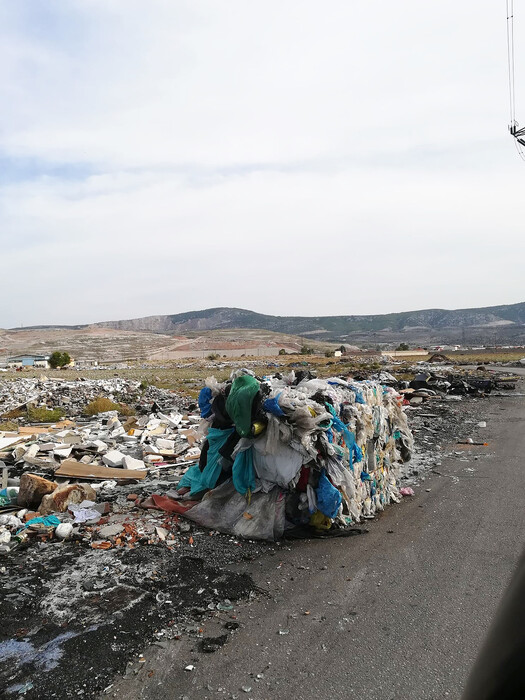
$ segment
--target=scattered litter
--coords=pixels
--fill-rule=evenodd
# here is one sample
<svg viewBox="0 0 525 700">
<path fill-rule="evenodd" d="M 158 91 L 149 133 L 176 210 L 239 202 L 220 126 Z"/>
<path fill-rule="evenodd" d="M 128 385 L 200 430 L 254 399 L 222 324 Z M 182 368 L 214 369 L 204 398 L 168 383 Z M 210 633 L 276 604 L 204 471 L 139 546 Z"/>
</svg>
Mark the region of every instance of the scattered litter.
<svg viewBox="0 0 525 700">
<path fill-rule="evenodd" d="M 402 496 L 414 496 L 415 494 L 414 490 L 410 487 L 401 487 L 399 491 Z"/>
</svg>

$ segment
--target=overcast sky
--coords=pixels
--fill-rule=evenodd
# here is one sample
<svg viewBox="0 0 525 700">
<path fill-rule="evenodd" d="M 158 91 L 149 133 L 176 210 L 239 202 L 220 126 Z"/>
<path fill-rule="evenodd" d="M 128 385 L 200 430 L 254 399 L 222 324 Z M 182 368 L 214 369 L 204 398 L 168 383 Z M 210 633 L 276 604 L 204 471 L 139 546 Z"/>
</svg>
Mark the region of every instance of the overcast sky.
<svg viewBox="0 0 525 700">
<path fill-rule="evenodd" d="M 184 0 L 0 0 L 0 327 L 58 323 L 71 324 L 180 312 L 216 306 L 232 306 L 281 315 L 368 314 L 435 307 L 458 308 L 524 301 L 525 162 L 521 161 L 507 132 L 508 112 L 505 6 L 504 1 L 403 0 Z M 525 3 L 516 2 L 517 110 L 525 125 Z"/>
</svg>

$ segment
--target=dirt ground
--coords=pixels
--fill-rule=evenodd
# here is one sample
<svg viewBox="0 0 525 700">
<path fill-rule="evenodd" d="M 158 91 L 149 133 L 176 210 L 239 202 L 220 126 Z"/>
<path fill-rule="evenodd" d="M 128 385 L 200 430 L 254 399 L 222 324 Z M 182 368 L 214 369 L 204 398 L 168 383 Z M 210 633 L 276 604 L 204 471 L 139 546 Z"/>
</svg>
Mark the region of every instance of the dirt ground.
<svg viewBox="0 0 525 700">
<path fill-rule="evenodd" d="M 341 556 L 341 567 L 358 547 L 362 557 L 369 534 L 339 541 L 261 543 L 240 540 L 185 524 L 178 518 L 167 526 L 180 530 L 178 546 L 169 550 L 144 543 L 133 549 L 95 551 L 81 543 L 46 543 L 13 552 L 0 561 L 0 578 L 4 593 L 0 605 L 2 623 L 0 653 L 4 662 L 0 670 L 0 684 L 7 698 L 42 698 L 97 697 L 106 690 L 117 697 L 131 697 L 130 688 L 142 688 L 140 697 L 211 697 L 202 682 L 211 652 L 229 653 L 230 645 L 252 619 L 250 607 L 287 595 L 289 575 L 283 577 L 276 590 L 273 584 L 267 584 L 259 572 L 280 567 L 279 561 L 293 559 L 299 572 L 313 569 L 329 555 L 332 567 Z M 491 401 L 509 401 L 505 398 L 468 399 L 435 401 L 419 410 L 408 410 L 419 450 L 405 472 L 405 482 L 422 491 L 426 479 L 439 473 L 445 457 L 459 451 L 453 446 L 457 439 L 473 432 L 472 426 Z M 170 657 L 173 668 L 160 670 L 156 652 L 171 654 L 174 649 L 185 648 L 184 667 Z M 408 504 L 390 506 L 378 522 L 370 525 L 371 533 L 386 518 L 401 517 Z M 204 670 L 197 689 L 186 690 L 194 672 L 182 670 L 189 665 Z M 374 546 L 390 551 L 387 541 L 377 542 Z M 156 685 L 157 678 L 164 678 L 161 696 Z M 282 696 L 278 693 L 253 695 L 260 698 Z M 411 525 L 416 533 L 420 527 L 416 518 Z M 227 697 L 237 696 L 230 684 Z M 326 608 L 328 596 L 322 596 L 322 608 Z M 308 602 L 314 614 L 315 600 Z"/>
</svg>

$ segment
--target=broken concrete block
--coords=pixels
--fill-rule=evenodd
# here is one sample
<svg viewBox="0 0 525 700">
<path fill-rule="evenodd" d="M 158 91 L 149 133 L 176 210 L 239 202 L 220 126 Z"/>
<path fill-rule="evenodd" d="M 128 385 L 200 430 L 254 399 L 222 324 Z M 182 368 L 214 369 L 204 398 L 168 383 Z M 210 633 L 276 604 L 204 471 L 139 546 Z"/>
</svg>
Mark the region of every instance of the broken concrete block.
<svg viewBox="0 0 525 700">
<path fill-rule="evenodd" d="M 96 493 L 89 484 L 68 484 L 57 487 L 52 493 L 45 496 L 42 500 L 39 511 L 43 516 L 54 512 L 66 512 L 70 504 L 79 504 L 86 500 L 95 501 L 96 497 Z"/>
<path fill-rule="evenodd" d="M 18 495 L 18 504 L 23 507 L 29 507 L 38 508 L 44 496 L 53 492 L 57 487 L 57 483 L 43 478 L 33 474 L 25 473 L 20 480 L 20 489 Z"/>
<path fill-rule="evenodd" d="M 181 423 L 183 418 L 182 414 L 177 414 L 172 412 L 169 416 L 165 414 L 161 413 L 158 414 L 160 418 L 173 428 L 177 428 Z"/>
<path fill-rule="evenodd" d="M 142 460 L 132 458 L 131 456 L 126 455 L 122 461 L 122 465 L 124 469 L 135 470 L 142 470 L 146 469 L 145 464 Z"/>
<path fill-rule="evenodd" d="M 81 436 L 77 434 L 70 432 L 63 438 L 63 442 L 69 445 L 76 445 L 81 444 L 82 440 Z"/>
<path fill-rule="evenodd" d="M 24 458 L 29 457 L 36 457 L 37 454 L 39 450 L 39 446 L 37 443 L 33 443 L 35 444 L 30 445 L 24 453 Z"/>
<path fill-rule="evenodd" d="M 53 456 L 62 458 L 66 458 L 69 457 L 72 451 L 72 447 L 68 445 L 59 445 L 53 452 Z"/>
<path fill-rule="evenodd" d="M 169 439 L 159 438 L 158 438 L 156 442 L 157 447 L 162 450 L 173 450 L 175 445 L 174 441 Z"/>
<path fill-rule="evenodd" d="M 39 451 L 42 452 L 48 452 L 53 450 L 59 446 L 59 444 L 57 443 L 50 442 L 46 443 L 43 443 L 39 444 Z"/>
<path fill-rule="evenodd" d="M 105 452 L 103 451 L 107 450 L 108 446 L 106 443 L 101 440 L 97 439 L 88 444 L 91 444 L 89 445 L 95 447 L 98 453 Z"/>
<path fill-rule="evenodd" d="M 103 463 L 110 467 L 118 467 L 122 465 L 125 455 L 121 452 L 117 450 L 111 450 L 102 457 Z"/>
<path fill-rule="evenodd" d="M 99 530 L 98 534 L 103 538 L 115 537 L 122 532 L 124 528 L 121 524 L 110 524 L 103 527 Z"/>
<path fill-rule="evenodd" d="M 110 514 L 111 510 L 111 504 L 108 502 L 103 502 L 101 503 L 95 504 L 92 508 L 97 511 L 102 515 Z"/>
</svg>

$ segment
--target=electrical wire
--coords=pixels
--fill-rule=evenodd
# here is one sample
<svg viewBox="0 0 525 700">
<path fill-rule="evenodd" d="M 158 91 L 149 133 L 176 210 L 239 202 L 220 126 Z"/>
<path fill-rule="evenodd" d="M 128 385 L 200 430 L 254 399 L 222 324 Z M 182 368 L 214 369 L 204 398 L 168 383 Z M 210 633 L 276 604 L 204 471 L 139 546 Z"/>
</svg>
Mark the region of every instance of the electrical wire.
<svg viewBox="0 0 525 700">
<path fill-rule="evenodd" d="M 520 158 L 525 162 L 525 150 L 523 146 L 519 143 L 517 139 L 514 139 L 516 149 Z"/>
<path fill-rule="evenodd" d="M 508 67 L 509 89 L 510 124 L 512 128 L 515 124 L 515 79 L 514 56 L 514 31 L 513 0 L 506 0 L 507 18 L 507 49 Z"/>
</svg>

